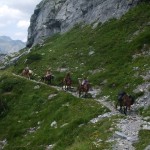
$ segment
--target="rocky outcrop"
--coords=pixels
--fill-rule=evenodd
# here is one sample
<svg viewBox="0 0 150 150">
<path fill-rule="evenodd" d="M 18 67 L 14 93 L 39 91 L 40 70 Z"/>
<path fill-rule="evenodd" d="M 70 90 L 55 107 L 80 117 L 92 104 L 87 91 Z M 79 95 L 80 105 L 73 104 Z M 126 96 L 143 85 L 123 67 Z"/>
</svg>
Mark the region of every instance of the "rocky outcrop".
<svg viewBox="0 0 150 150">
<path fill-rule="evenodd" d="M 80 23 L 88 24 L 101 22 L 102 23 L 103 23 L 112 18 L 119 18 L 129 10 L 129 9 L 137 4 L 139 0 L 43 0 L 36 8 L 33 15 L 31 17 L 31 21 L 30 26 L 28 30 L 28 38 L 27 47 L 30 47 L 39 43 L 42 43 L 44 39 L 55 34 L 56 33 L 63 33 L 67 31 L 72 28 L 75 24 Z"/>
</svg>

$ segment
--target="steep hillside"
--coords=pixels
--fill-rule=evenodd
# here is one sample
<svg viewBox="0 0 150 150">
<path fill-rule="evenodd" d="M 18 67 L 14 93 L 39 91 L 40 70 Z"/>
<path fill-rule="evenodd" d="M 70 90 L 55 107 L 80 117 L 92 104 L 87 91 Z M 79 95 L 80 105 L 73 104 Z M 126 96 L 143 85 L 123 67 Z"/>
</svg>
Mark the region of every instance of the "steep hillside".
<svg viewBox="0 0 150 150">
<path fill-rule="evenodd" d="M 84 27 L 80 24 L 75 26 L 72 30 L 62 35 L 58 34 L 51 38 L 46 41 L 43 45 L 39 45 L 32 48 L 30 53 L 22 58 L 15 67 L 14 70 L 16 73 L 20 73 L 24 67 L 28 65 L 37 75 L 35 78 L 38 80 L 45 72 L 48 67 L 52 68 L 53 73 L 56 77 L 54 85 L 58 85 L 60 83 L 65 73 L 69 70 L 72 74 L 73 80 L 73 84 L 77 86 L 78 82 L 77 79 L 84 76 L 88 76 L 89 80 L 92 85 L 102 86 L 102 95 L 110 95 L 112 100 L 115 100 L 115 96 L 119 90 L 124 89 L 132 94 L 132 90 L 140 83 L 144 82 L 141 76 L 146 74 L 149 70 L 149 55 L 150 27 L 149 23 L 150 19 L 150 7 L 149 3 L 145 3 L 138 6 L 130 11 L 119 20 L 114 19 L 107 22 L 103 25 L 99 24 L 97 28 L 93 29 L 89 26 Z M 63 70 L 67 70 L 64 73 Z"/>
<path fill-rule="evenodd" d="M 38 150 L 92 150 L 97 150 L 116 149 L 120 150 L 124 148 L 140 150 L 149 147 L 150 129 L 150 105 L 150 60 L 150 4 L 148 1 L 139 5 L 132 9 L 118 20 L 112 19 L 102 24 L 99 23 L 97 27 L 93 28 L 93 25 L 82 26 L 82 24 L 78 24 L 72 29 L 66 33 L 62 34 L 58 34 L 48 39 L 42 44 L 37 45 L 29 49 L 29 53 L 22 56 L 17 63 L 6 70 L 0 71 L 0 146 L 7 150 L 17 149 Z M 73 80 L 73 86 L 75 90 L 78 84 L 78 78 L 87 76 L 92 88 L 98 92 L 95 98 L 87 99 L 75 97 L 70 93 L 59 90 L 60 88 L 60 83 L 67 72 L 70 72 Z M 124 90 L 129 93 L 135 95 L 136 102 L 128 116 L 121 115 L 114 107 L 117 95 L 120 90 Z M 53 87 L 38 82 L 45 72 L 50 67 L 55 77 L 52 83 Z M 35 72 L 31 81 L 19 76 L 26 65 Z M 76 91 L 72 93 L 75 95 Z M 123 134 L 125 132 L 128 136 Z"/>
<path fill-rule="evenodd" d="M 102 114 L 108 111 L 107 109 L 103 107 L 97 102 L 91 99 L 85 100 L 77 98 L 71 95 L 64 92 L 58 92 L 57 90 L 53 89 L 46 85 L 43 85 L 38 83 L 34 83 L 25 79 L 19 78 L 17 76 L 13 76 L 5 75 L 6 76 L 1 76 L 0 81 L 1 82 L 0 87 L 1 91 L 0 100 L 1 104 L 0 105 L 0 149 L 5 145 L 5 150 L 20 149 L 24 149 L 39 150 L 48 149 L 55 146 L 55 150 L 61 149 L 65 149 L 73 147 L 83 147 L 85 144 L 85 148 L 91 147 L 95 148 L 91 141 L 95 140 L 94 133 L 95 135 L 95 131 L 99 131 L 103 133 L 110 128 L 112 120 L 109 121 L 108 119 L 103 120 L 103 126 L 99 127 L 99 123 L 95 124 L 89 123 L 89 121 L 98 115 Z M 108 139 L 108 136 L 111 136 L 112 132 L 111 132 L 104 136 L 100 135 L 104 140 Z M 106 147 L 109 147 L 109 145 L 105 143 Z M 75 146 L 74 144 L 78 144 Z"/>
</svg>

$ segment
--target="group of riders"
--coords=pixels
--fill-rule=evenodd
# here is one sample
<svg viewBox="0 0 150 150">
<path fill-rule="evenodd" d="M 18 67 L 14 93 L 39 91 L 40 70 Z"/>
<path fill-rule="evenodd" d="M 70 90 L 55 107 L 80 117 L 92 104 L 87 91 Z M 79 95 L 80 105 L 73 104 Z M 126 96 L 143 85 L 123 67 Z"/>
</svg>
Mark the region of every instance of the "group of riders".
<svg viewBox="0 0 150 150">
<path fill-rule="evenodd" d="M 65 90 L 67 90 L 71 89 L 72 82 L 71 73 L 69 72 L 68 71 L 62 81 L 63 85 L 65 86 Z M 51 84 L 51 81 L 54 77 L 52 73 L 51 68 L 48 68 L 46 71 L 45 75 L 40 79 L 43 81 L 48 81 L 49 84 Z M 82 77 L 84 78 L 79 78 L 79 82 L 80 86 L 84 89 L 85 87 L 85 90 L 88 86 L 89 88 L 89 82 L 86 76 Z M 23 74 L 27 77 L 29 77 L 28 75 L 30 71 L 29 67 L 28 66 L 22 71 L 26 74 Z"/>
<path fill-rule="evenodd" d="M 123 92 L 118 93 L 118 100 L 116 105 L 116 109 L 118 104 L 120 105 L 120 109 L 124 108 L 124 113 L 128 112 L 127 111 L 127 108 L 130 109 L 131 105 L 134 103 L 134 99 L 130 94 L 129 96 L 126 92 L 122 91 Z M 79 82 L 78 90 L 79 92 L 79 98 L 83 92 L 85 92 L 85 96 L 86 96 L 89 90 L 90 86 L 89 82 L 86 76 L 82 77 L 84 78 L 78 78 Z M 69 71 L 65 76 L 62 81 L 63 86 L 65 90 L 71 90 L 72 82 L 71 74 Z M 47 69 L 45 74 L 42 78 L 43 81 L 48 81 L 51 85 L 51 81 L 54 77 L 52 73 L 50 68 L 48 69 Z M 26 74 L 29 74 L 30 72 L 30 71 L 29 67 L 26 67 L 23 72 Z M 124 107 L 125 105 L 126 107 Z"/>
</svg>

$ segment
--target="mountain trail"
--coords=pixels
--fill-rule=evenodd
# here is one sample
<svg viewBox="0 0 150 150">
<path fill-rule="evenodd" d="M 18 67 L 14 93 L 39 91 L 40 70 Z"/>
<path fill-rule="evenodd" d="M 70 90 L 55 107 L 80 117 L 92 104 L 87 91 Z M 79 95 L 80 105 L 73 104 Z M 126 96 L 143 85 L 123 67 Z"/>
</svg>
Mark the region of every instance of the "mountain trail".
<svg viewBox="0 0 150 150">
<path fill-rule="evenodd" d="M 106 142 L 115 142 L 115 146 L 114 144 L 112 148 L 114 150 L 135 150 L 135 149 L 132 144 L 138 141 L 138 134 L 141 129 L 146 129 L 150 130 L 150 122 L 148 122 L 143 118 L 137 114 L 135 110 L 139 108 L 140 104 L 142 107 L 145 103 L 146 107 L 148 106 L 150 102 L 149 101 L 150 95 L 148 89 L 150 85 L 150 83 L 148 83 L 146 84 L 139 86 L 140 90 L 141 88 L 145 88 L 145 94 L 141 97 L 139 98 L 137 103 L 131 107 L 131 111 L 129 112 L 128 112 L 127 116 L 122 117 L 122 119 L 118 119 L 116 126 L 116 130 L 118 130 L 114 132 L 113 137 L 109 137 L 111 138 Z M 110 112 L 105 113 L 97 117 L 90 120 L 91 123 L 95 123 L 99 121 L 104 118 L 108 118 L 115 115 L 122 115 L 119 111 L 115 109 L 115 106 L 107 99 L 109 98 L 108 96 L 104 96 L 98 99 L 95 98 L 97 93 L 99 93 L 100 89 L 94 89 L 91 93 L 92 97 L 94 97 L 93 99 L 100 103 L 103 107 L 104 106 L 110 110 Z M 76 97 L 79 97 L 77 92 L 65 91 L 71 94 Z M 44 83 L 39 81 L 31 80 L 29 81 L 39 84 L 48 85 Z M 50 86 L 60 91 L 64 90 L 61 88 L 63 87 L 54 86 Z M 22 78 L 26 78 L 19 75 L 14 74 L 12 75 Z"/>
</svg>

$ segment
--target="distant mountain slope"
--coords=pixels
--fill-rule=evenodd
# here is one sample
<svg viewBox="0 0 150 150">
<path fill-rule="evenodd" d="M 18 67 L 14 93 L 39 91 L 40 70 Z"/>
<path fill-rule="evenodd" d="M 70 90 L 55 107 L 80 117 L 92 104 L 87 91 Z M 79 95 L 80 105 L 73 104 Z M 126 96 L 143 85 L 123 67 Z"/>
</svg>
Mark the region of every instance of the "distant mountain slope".
<svg viewBox="0 0 150 150">
<path fill-rule="evenodd" d="M 13 40 L 9 37 L 5 36 L 0 36 L 0 53 L 6 54 L 16 52 L 25 47 L 25 43 L 20 40 Z"/>
</svg>

